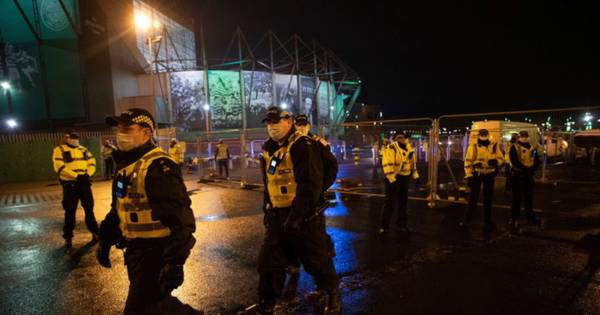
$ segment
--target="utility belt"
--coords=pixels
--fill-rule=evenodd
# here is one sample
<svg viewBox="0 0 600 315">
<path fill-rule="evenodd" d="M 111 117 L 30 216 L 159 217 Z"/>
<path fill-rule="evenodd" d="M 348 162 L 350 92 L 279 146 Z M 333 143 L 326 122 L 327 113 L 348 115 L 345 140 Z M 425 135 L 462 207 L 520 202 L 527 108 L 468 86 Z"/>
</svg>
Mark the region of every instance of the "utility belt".
<svg viewBox="0 0 600 315">
<path fill-rule="evenodd" d="M 304 222 L 309 222 L 318 217 L 322 215 L 329 206 L 328 202 L 324 202 L 315 207 L 312 211 L 310 211 L 305 215 Z M 265 210 L 266 215 L 274 217 L 276 216 L 280 217 L 285 218 L 289 215 L 292 209 L 291 207 L 278 208 L 268 207 Z"/>
<path fill-rule="evenodd" d="M 496 169 L 492 169 L 494 170 L 486 172 L 482 172 L 475 170 L 473 172 L 473 177 L 477 177 L 492 176 L 496 176 L 498 172 Z"/>
<path fill-rule="evenodd" d="M 143 248 L 151 249 L 153 248 L 165 246 L 167 243 L 168 236 L 163 238 L 124 238 L 117 243 L 117 248 L 124 248 L 128 247 Z"/>
</svg>

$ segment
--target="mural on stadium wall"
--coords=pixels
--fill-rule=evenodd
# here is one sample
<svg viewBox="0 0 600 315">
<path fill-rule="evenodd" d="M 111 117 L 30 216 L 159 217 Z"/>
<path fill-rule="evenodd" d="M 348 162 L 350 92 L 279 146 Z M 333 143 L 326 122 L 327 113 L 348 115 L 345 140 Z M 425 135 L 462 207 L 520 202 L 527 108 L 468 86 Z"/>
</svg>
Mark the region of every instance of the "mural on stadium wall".
<svg viewBox="0 0 600 315">
<path fill-rule="evenodd" d="M 208 71 L 210 105 L 212 125 L 214 129 L 222 129 L 241 128 L 242 124 L 240 88 L 239 73 L 234 71 Z"/>
<path fill-rule="evenodd" d="M 245 98 L 249 101 L 247 111 L 247 128 L 257 128 L 263 126 L 261 122 L 265 115 L 268 108 L 273 104 L 272 93 L 272 74 L 267 72 L 257 71 L 244 71 Z"/>
<path fill-rule="evenodd" d="M 7 97 L 0 97 L 0 115 L 10 115 L 20 120 L 39 120 L 48 118 L 59 119 L 84 118 L 85 112 L 77 39 L 60 4 L 56 1 L 48 0 L 36 0 L 34 1 L 21 1 L 24 15 L 33 20 L 33 16 L 39 16 L 39 31 L 44 44 L 39 49 L 34 37 L 22 15 L 12 1 L 0 1 L 0 11 L 2 15 L 0 22 L 0 80 L 10 82 L 10 107 Z M 75 0 L 64 0 L 63 5 L 77 24 L 79 19 Z M 45 93 L 47 94 L 49 113 L 44 100 Z M 45 90 L 42 83 L 43 75 L 47 86 Z M 41 59 L 46 61 L 43 65 Z"/>
<path fill-rule="evenodd" d="M 294 115 L 300 111 L 300 106 L 297 100 L 297 77 L 293 75 L 283 74 L 275 74 L 275 84 L 278 104 L 275 104 L 290 111 L 294 114 Z"/>
<path fill-rule="evenodd" d="M 318 88 L 317 99 L 319 124 L 328 124 L 330 121 L 330 114 L 331 110 L 330 107 L 333 106 L 333 102 L 335 98 L 335 90 L 334 85 L 325 81 L 321 81 Z"/>
<path fill-rule="evenodd" d="M 284 102 L 293 114 L 307 114 L 313 125 L 329 123 L 331 113 L 330 106 L 334 106 L 335 96 L 335 90 L 333 85 L 322 80 L 318 85 L 318 92 L 315 78 L 305 76 L 301 76 L 302 102 L 298 103 L 297 88 L 297 76 L 281 74 L 275 74 L 276 102 L 280 107 Z M 204 76 L 202 71 L 186 71 L 171 73 L 171 88 L 174 116 L 177 127 L 186 130 L 205 130 L 205 122 L 203 106 L 206 102 L 206 98 L 204 94 Z M 211 126 L 215 129 L 231 129 L 242 127 L 241 103 L 239 79 L 239 71 L 208 71 L 209 86 Z M 259 128 L 263 126 L 261 122 L 267 109 L 274 103 L 272 92 L 273 88 L 272 74 L 268 72 L 256 71 L 244 71 L 245 99 L 247 103 L 247 128 Z"/>
<path fill-rule="evenodd" d="M 310 124 L 314 126 L 318 121 L 315 116 L 316 102 L 314 102 L 315 94 L 315 79 L 311 77 L 301 76 L 302 102 L 298 114 L 307 114 Z"/>
<path fill-rule="evenodd" d="M 171 73 L 170 77 L 171 87 L 171 99 L 173 103 L 173 115 L 176 127 L 182 130 L 202 130 L 206 128 L 205 113 L 202 106 L 207 102 L 204 90 L 204 71 L 186 71 L 182 72 Z"/>
</svg>

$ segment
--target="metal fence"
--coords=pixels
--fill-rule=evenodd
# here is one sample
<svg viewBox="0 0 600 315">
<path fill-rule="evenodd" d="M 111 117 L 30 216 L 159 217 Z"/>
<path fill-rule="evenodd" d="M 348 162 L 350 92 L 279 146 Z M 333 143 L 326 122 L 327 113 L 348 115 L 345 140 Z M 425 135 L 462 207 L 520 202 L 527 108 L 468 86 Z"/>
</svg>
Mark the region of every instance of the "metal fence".
<svg viewBox="0 0 600 315">
<path fill-rule="evenodd" d="M 332 151 L 340 164 L 339 180 L 341 186 L 335 187 L 363 192 L 382 192 L 383 177 L 379 156 L 380 149 L 386 139 L 403 130 L 411 136 L 410 141 L 416 153 L 421 181 L 419 189 L 411 188 L 410 194 L 415 197 L 428 198 L 431 207 L 444 200 L 456 201 L 464 197 L 465 182 L 464 177 L 464 158 L 468 145 L 476 136 L 472 129 L 487 128 L 493 136 L 492 140 L 498 142 L 498 148 L 503 154 L 511 133 L 528 130 L 542 153 L 542 164 L 535 178 L 541 182 L 571 182 L 594 183 L 600 175 L 597 165 L 598 149 L 578 146 L 575 129 L 585 129 L 584 122 L 580 120 L 587 112 L 597 116 L 598 107 L 556 109 L 451 115 L 446 115 L 435 118 L 420 118 L 349 122 L 334 126 L 319 126 L 314 131 L 330 141 Z M 180 139 L 186 139 L 187 157 L 190 164 L 194 157 L 200 157 L 199 176 L 215 172 L 214 149 L 218 140 L 222 139 L 229 147 L 232 158 L 230 166 L 235 178 L 245 181 L 259 181 L 258 160 L 262 144 L 267 137 L 265 129 L 250 129 L 244 134 L 242 130 L 229 130 L 216 133 L 179 134 Z M 501 171 L 497 179 L 497 187 L 501 188 L 505 181 L 505 172 Z"/>
<path fill-rule="evenodd" d="M 349 122 L 334 126 L 318 126 L 314 131 L 327 139 L 341 166 L 339 176 L 342 186 L 349 185 L 354 187 L 337 187 L 368 192 L 382 192 L 383 179 L 379 156 L 380 148 L 389 137 L 400 131 L 410 134 L 410 141 L 416 153 L 421 181 L 420 189 L 411 189 L 411 195 L 429 199 L 431 207 L 441 200 L 459 200 L 464 190 L 464 158 L 468 145 L 476 136 L 474 130 L 485 128 L 489 130 L 500 151 L 504 151 L 511 133 L 528 130 L 539 147 L 543 162 L 536 176 L 539 182 L 595 183 L 600 177 L 598 147 L 589 141 L 582 144 L 577 130 L 597 126 L 599 107 L 574 108 L 453 115 L 444 115 L 437 118 L 420 118 Z M 158 143 L 167 150 L 170 138 L 175 137 L 185 144 L 185 154 L 188 173 L 203 176 L 217 172 L 214 157 L 217 143 L 221 140 L 228 145 L 231 158 L 229 165 L 231 177 L 242 181 L 259 182 L 260 176 L 258 159 L 267 136 L 265 127 L 245 130 L 238 129 L 189 133 L 177 133 L 172 129 L 162 129 L 157 136 Z M 50 134 L 0 135 L 0 144 L 45 141 L 61 141 L 63 133 Z M 81 137 L 103 139 L 112 135 L 105 132 L 82 132 Z M 497 187 L 502 187 L 505 180 L 505 172 L 499 172 Z M 588 113 L 595 120 L 590 124 L 587 118 Z"/>
</svg>

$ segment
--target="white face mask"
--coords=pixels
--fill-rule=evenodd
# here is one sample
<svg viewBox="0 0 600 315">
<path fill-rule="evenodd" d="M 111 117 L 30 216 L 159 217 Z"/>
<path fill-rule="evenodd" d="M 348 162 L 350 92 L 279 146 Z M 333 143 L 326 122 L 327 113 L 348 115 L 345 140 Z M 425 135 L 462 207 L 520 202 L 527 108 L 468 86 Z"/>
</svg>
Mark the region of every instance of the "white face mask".
<svg viewBox="0 0 600 315">
<path fill-rule="evenodd" d="M 69 139 L 68 138 L 67 143 L 70 145 L 74 147 L 78 147 L 79 145 L 79 140 L 77 139 Z"/>
<path fill-rule="evenodd" d="M 116 137 L 117 145 L 118 149 L 125 152 L 130 151 L 136 148 L 137 144 L 135 143 L 133 135 L 132 135 L 125 133 L 117 133 Z"/>
<path fill-rule="evenodd" d="M 527 143 L 529 142 L 529 138 L 527 137 L 520 137 L 519 140 L 521 143 Z"/>
<path fill-rule="evenodd" d="M 279 141 L 283 139 L 286 134 L 287 130 L 285 130 L 285 127 L 280 123 L 276 124 L 269 124 L 267 125 L 267 129 L 269 137 L 275 141 Z"/>
<path fill-rule="evenodd" d="M 479 140 L 484 141 L 486 141 L 490 138 L 487 136 L 481 136 L 480 135 Z"/>
<path fill-rule="evenodd" d="M 301 134 L 307 136 L 310 131 L 310 125 L 307 124 L 307 125 L 300 126 L 296 125 L 296 128 Z"/>
</svg>

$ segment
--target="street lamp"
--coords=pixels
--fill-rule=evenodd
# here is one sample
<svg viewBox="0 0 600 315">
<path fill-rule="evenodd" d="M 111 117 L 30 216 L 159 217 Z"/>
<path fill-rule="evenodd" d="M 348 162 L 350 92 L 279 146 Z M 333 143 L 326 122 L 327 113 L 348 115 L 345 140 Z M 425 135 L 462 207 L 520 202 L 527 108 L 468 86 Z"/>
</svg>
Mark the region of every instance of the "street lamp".
<svg viewBox="0 0 600 315">
<path fill-rule="evenodd" d="M 6 124 L 10 129 L 14 129 L 14 128 L 18 127 L 19 124 L 18 123 L 16 120 L 16 119 L 11 118 L 6 120 Z"/>
<path fill-rule="evenodd" d="M 154 65 L 153 56 L 153 44 L 162 41 L 162 35 L 155 35 L 153 31 L 159 31 L 162 26 L 161 22 L 158 20 L 153 20 L 146 15 L 141 13 L 135 15 L 134 20 L 135 26 L 138 31 L 148 32 L 146 40 L 148 47 L 148 60 L 150 68 L 150 73 L 152 94 L 152 106 L 156 105 L 155 104 L 155 89 L 154 84 L 153 63 Z M 172 114 L 171 112 L 168 114 Z"/>
<path fill-rule="evenodd" d="M 287 109 L 288 108 L 288 104 L 285 102 L 284 102 L 280 104 L 282 110 L 283 109 Z"/>
<path fill-rule="evenodd" d="M 208 134 L 209 130 L 209 113 L 210 107 L 208 103 L 205 103 L 203 106 L 203 108 L 205 112 L 206 131 Z"/>
<path fill-rule="evenodd" d="M 4 81 L 0 83 L 0 85 L 5 91 L 10 89 L 11 87 L 10 83 L 8 81 Z"/>
</svg>

